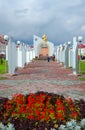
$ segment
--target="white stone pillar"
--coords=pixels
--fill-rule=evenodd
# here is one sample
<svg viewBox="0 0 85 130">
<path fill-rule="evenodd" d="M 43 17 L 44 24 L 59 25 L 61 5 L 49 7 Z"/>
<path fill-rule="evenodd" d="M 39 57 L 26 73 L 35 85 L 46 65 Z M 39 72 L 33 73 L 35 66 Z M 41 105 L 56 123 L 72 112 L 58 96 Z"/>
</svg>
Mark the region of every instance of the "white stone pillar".
<svg viewBox="0 0 85 130">
<path fill-rule="evenodd" d="M 57 46 L 55 46 L 54 50 L 55 60 L 57 60 Z"/>
<path fill-rule="evenodd" d="M 74 37 L 73 40 L 73 73 L 74 75 L 78 74 L 78 43 L 77 39 L 78 41 L 77 37 Z"/>
<path fill-rule="evenodd" d="M 35 58 L 35 49 L 33 48 L 32 54 L 33 52 L 33 58 Z"/>
<path fill-rule="evenodd" d="M 65 43 L 64 56 L 64 67 L 67 68 L 68 66 L 68 61 L 69 63 L 68 58 L 68 43 Z"/>
<path fill-rule="evenodd" d="M 32 54 L 32 49 L 31 48 L 29 49 L 30 61 L 32 61 L 32 57 L 33 59 Z"/>
<path fill-rule="evenodd" d="M 27 44 L 26 49 L 26 64 L 30 63 L 29 62 L 29 51 L 28 50 L 29 46 Z"/>
<path fill-rule="evenodd" d="M 71 49 L 72 51 L 71 46 L 71 41 L 69 41 L 68 44 L 68 67 L 72 67 L 71 64 Z"/>
<path fill-rule="evenodd" d="M 6 61 L 8 61 L 8 45 L 6 45 Z"/>
<path fill-rule="evenodd" d="M 60 61 L 62 64 L 63 60 L 63 45 L 60 45 Z"/>
<path fill-rule="evenodd" d="M 17 48 L 17 65 L 18 67 L 22 67 L 22 45 L 20 44 Z"/>
<path fill-rule="evenodd" d="M 23 68 L 26 64 L 26 55 L 25 46 L 23 42 L 22 49 L 22 66 Z"/>
<path fill-rule="evenodd" d="M 69 67 L 72 67 L 72 63 L 73 55 L 73 49 L 71 48 L 69 48 Z"/>
<path fill-rule="evenodd" d="M 83 40 L 83 37 L 81 36 L 77 37 L 74 37 L 73 40 L 73 74 L 76 74 L 74 75 L 78 74 L 78 41 L 80 44 Z"/>
<path fill-rule="evenodd" d="M 15 43 L 12 42 L 12 38 L 9 38 L 8 45 L 8 70 L 9 74 L 15 74 L 16 66 L 17 68 L 16 61 L 16 47 Z"/>
<path fill-rule="evenodd" d="M 57 46 L 57 61 L 59 61 L 59 46 Z"/>
</svg>

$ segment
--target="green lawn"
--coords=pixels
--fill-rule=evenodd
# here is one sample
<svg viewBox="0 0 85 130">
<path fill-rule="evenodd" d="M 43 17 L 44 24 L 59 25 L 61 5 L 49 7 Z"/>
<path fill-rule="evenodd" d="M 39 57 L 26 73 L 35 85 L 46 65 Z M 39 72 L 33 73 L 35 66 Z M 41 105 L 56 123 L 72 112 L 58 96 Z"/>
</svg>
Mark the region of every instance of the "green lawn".
<svg viewBox="0 0 85 130">
<path fill-rule="evenodd" d="M 85 74 L 85 60 L 80 60 L 78 64 L 78 70 L 79 74 Z"/>
<path fill-rule="evenodd" d="M 85 77 L 80 77 L 79 79 L 83 81 L 85 81 Z"/>
<path fill-rule="evenodd" d="M 2 62 L 0 58 L 0 60 L 0 74 L 7 73 L 8 72 L 7 61 L 3 59 Z"/>
<path fill-rule="evenodd" d="M 85 74 L 85 60 L 80 60 L 78 65 L 78 69 L 80 74 Z"/>
<path fill-rule="evenodd" d="M 78 79 L 85 81 L 85 60 L 80 60 L 78 65 L 79 73 L 80 74 L 82 74 L 80 78 Z"/>
</svg>

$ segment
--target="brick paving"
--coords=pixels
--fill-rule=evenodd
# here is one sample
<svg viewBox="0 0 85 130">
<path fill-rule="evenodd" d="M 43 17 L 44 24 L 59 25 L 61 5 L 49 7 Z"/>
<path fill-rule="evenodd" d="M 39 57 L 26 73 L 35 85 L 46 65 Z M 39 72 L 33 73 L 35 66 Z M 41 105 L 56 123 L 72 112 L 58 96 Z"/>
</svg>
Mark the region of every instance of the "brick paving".
<svg viewBox="0 0 85 130">
<path fill-rule="evenodd" d="M 42 61 L 33 61 L 30 63 L 24 68 L 22 68 L 17 70 L 16 75 L 11 75 L 7 74 L 1 75 L 0 76 L 3 76 L 7 78 L 8 79 L 2 80 L 0 80 L 0 97 L 6 97 L 11 98 L 13 94 L 17 93 L 21 93 L 26 94 L 39 91 L 51 92 L 54 93 L 61 94 L 67 97 L 77 98 L 78 99 L 83 98 L 85 101 L 85 81 L 81 81 L 79 80 L 79 76 L 75 75 L 73 75 L 72 69 L 67 68 L 67 69 L 63 67 L 64 66 L 56 61 L 46 62 L 48 61 L 44 61 L 40 60 Z"/>
</svg>

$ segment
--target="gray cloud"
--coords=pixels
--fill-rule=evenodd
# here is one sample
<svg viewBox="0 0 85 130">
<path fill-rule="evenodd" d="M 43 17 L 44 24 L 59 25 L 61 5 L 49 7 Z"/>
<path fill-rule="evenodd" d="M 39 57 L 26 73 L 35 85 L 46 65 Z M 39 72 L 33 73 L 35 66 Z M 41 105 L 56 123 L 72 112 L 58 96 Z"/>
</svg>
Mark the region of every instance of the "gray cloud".
<svg viewBox="0 0 85 130">
<path fill-rule="evenodd" d="M 32 42 L 33 36 L 34 34 L 40 36 L 41 36 L 45 33 L 50 41 L 54 42 L 56 44 L 59 42 L 64 42 L 72 39 L 74 35 L 82 35 L 84 38 L 85 30 L 85 21 L 84 14 L 85 10 L 84 5 L 84 0 L 63 0 L 55 0 L 51 1 L 47 0 L 24 0 L 25 1 L 19 0 L 12 1 L 10 0 L 0 0 L 0 34 L 7 34 L 12 36 L 17 40 L 23 40 L 27 41 Z"/>
</svg>

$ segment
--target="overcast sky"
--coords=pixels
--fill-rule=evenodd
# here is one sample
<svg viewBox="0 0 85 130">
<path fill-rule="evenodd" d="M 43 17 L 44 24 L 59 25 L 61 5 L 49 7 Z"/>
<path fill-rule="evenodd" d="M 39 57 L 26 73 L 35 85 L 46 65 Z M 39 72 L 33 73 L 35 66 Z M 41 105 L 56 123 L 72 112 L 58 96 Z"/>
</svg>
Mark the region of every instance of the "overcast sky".
<svg viewBox="0 0 85 130">
<path fill-rule="evenodd" d="M 38 35 L 36 36 L 42 37 L 43 34 L 46 34 L 49 41 L 53 42 L 56 44 L 63 43 L 69 41 L 73 39 L 73 36 L 77 36 L 80 35 L 84 37 L 85 37 L 85 0 L 0 0 L 0 34 L 6 34 L 13 37 L 15 39 L 13 40 L 18 40 L 25 41 L 32 44 L 33 42 L 33 35 Z"/>
</svg>

